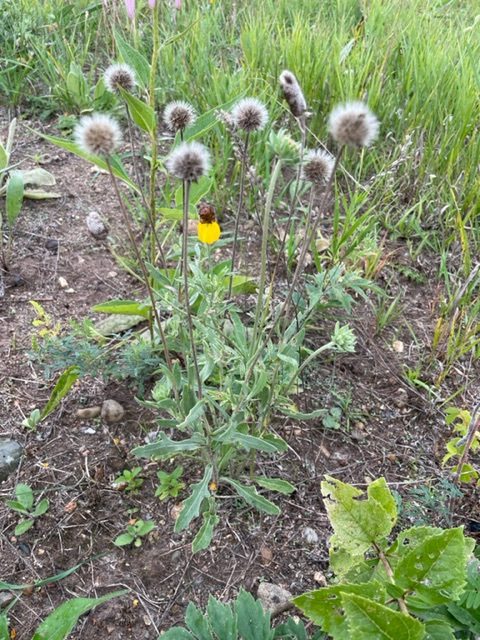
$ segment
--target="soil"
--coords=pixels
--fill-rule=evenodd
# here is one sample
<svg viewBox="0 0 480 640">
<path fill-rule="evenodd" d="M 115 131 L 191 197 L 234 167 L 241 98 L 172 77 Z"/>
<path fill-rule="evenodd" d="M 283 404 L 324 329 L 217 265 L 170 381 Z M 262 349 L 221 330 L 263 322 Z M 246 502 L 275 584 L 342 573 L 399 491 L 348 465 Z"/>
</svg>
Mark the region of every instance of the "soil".
<svg viewBox="0 0 480 640">
<path fill-rule="evenodd" d="M 17 138 L 14 161 L 27 158 L 26 167 L 39 162 L 56 176 L 60 200 L 26 202 L 16 230 L 14 258 L 5 279 L 6 291 L 0 305 L 0 434 L 18 440 L 26 449 L 21 467 L 0 488 L 0 580 L 23 585 L 52 576 L 82 563 L 69 577 L 36 589 L 25 589 L 9 615 L 18 640 L 29 640 L 38 624 L 57 606 L 72 596 L 93 597 L 124 588 L 129 592 L 82 617 L 71 637 L 77 639 L 152 640 L 173 624 L 181 623 L 188 601 L 204 606 L 210 594 L 228 601 L 243 587 L 255 593 L 260 580 L 275 582 L 295 594 L 318 587 L 319 573 L 328 572 L 328 538 L 331 533 L 318 487 L 325 473 L 362 486 L 382 474 L 403 499 L 403 523 L 414 521 L 420 511 L 429 523 L 465 524 L 473 532 L 480 520 L 477 489 L 463 488 L 463 497 L 455 500 L 448 520 L 448 473 L 440 464 L 448 434 L 439 405 L 423 390 L 407 384 L 403 371 L 418 364 L 427 348 L 435 320 L 435 307 L 442 290 L 435 280 L 436 267 L 430 259 L 412 264 L 405 246 L 399 243 L 384 252 L 392 257 L 376 275 L 381 285 L 388 284 L 393 295 L 402 292 L 402 314 L 379 333 L 371 304 L 358 302 L 352 323 L 358 338 L 356 353 L 322 361 L 307 375 L 297 400 L 301 409 L 342 406 L 342 418 L 328 428 L 319 421 L 300 423 L 278 418 L 273 428 L 290 443 L 288 452 L 274 461 L 266 459 L 258 464 L 266 474 L 288 479 L 298 487 L 293 496 L 274 498 L 283 510 L 279 517 L 263 516 L 237 503 L 226 493 L 219 499 L 221 520 L 210 548 L 192 557 L 190 547 L 194 532 L 173 533 L 176 500 L 161 502 L 154 497 L 157 463 L 144 463 L 144 486 L 136 496 L 118 490 L 111 482 L 124 469 L 139 463 L 128 454 L 154 427 L 154 416 L 136 404 L 134 384 L 113 385 L 94 378 L 81 379 L 56 411 L 33 433 L 20 426 L 24 417 L 47 400 L 52 387 L 29 360 L 35 314 L 29 300 L 37 300 L 54 320 L 67 328 L 70 320 L 92 317 L 92 305 L 113 298 L 134 298 L 140 294 L 136 281 L 121 268 L 109 248 L 109 241 L 93 239 L 84 222 L 89 211 L 96 210 L 107 220 L 120 250 L 124 241 L 120 214 L 106 174 L 92 172 L 88 164 L 53 147 L 22 127 Z M 18 519 L 4 504 L 18 482 L 27 483 L 50 500 L 50 509 L 29 532 L 16 539 L 13 532 Z M 439 392 L 443 398 L 462 387 L 454 403 L 469 408 L 480 391 L 475 364 L 466 359 L 456 365 Z M 111 543 L 131 517 L 153 518 L 158 526 L 139 549 L 117 548 Z M 126 409 L 125 419 L 112 427 L 76 418 L 77 408 L 101 404 L 105 398 L 117 399 Z M 409 265 L 422 275 L 423 283 L 413 282 L 394 268 L 394 262 Z M 436 491 L 433 504 L 414 496 L 412 490 L 424 486 Z M 330 326 L 319 318 L 318 331 L 310 336 L 312 343 L 322 344 Z M 308 526 L 318 533 L 318 543 L 307 543 L 301 533 Z M 201 469 L 186 468 L 185 479 L 188 483 L 199 480 Z M 29 123 L 45 132 L 58 133 L 51 124 Z M 393 350 L 394 339 L 404 344 L 403 353 Z M 0 120 L 2 135 L 7 122 Z"/>
</svg>

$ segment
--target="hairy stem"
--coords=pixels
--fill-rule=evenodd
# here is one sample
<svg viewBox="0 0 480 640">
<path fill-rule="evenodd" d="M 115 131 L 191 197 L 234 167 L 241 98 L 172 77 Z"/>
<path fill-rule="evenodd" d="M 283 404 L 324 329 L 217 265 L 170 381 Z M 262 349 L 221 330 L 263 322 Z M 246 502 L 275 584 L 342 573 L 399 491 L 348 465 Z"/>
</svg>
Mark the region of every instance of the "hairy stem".
<svg viewBox="0 0 480 640">
<path fill-rule="evenodd" d="M 231 273 L 229 281 L 228 298 L 231 298 L 232 292 L 233 282 L 235 267 L 240 218 L 243 207 L 244 189 L 248 147 L 249 141 L 249 133 L 246 133 L 245 142 L 242 154 L 240 181 L 240 188 L 239 197 L 235 221 L 232 256 Z"/>
</svg>

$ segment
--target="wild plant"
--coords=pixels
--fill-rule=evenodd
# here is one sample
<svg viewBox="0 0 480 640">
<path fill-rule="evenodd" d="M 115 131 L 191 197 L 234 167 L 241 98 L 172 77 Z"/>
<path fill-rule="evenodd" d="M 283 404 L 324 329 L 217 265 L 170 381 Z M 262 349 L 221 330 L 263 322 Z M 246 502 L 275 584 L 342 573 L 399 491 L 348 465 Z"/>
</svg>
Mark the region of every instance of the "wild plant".
<svg viewBox="0 0 480 640">
<path fill-rule="evenodd" d="M 6 505 L 11 509 L 21 515 L 23 519 L 16 525 L 14 532 L 14 536 L 19 536 L 27 532 L 35 524 L 35 520 L 45 514 L 49 508 L 49 501 L 45 498 L 36 501 L 31 487 L 25 484 L 18 483 L 15 489 L 15 500 L 6 500 Z"/>
<path fill-rule="evenodd" d="M 479 415 L 480 411 L 480 402 L 470 411 L 453 407 L 446 408 L 445 416 L 446 424 L 451 427 L 456 435 L 446 443 L 447 452 L 441 461 L 443 465 L 453 460 L 455 463 L 451 470 L 455 481 L 463 483 L 479 482 L 480 475 L 479 470 L 468 461 L 469 454 L 477 452 L 480 447 L 480 419 Z"/>
<path fill-rule="evenodd" d="M 117 546 L 127 546 L 132 544 L 136 548 L 142 546 L 144 539 L 148 534 L 156 528 L 155 523 L 151 520 L 145 520 L 140 519 L 131 521 L 126 527 L 126 530 L 115 538 L 114 543 Z"/>
<path fill-rule="evenodd" d="M 157 477 L 159 481 L 155 494 L 160 500 L 166 500 L 170 498 L 177 498 L 185 487 L 185 483 L 181 479 L 184 470 L 182 466 L 177 466 L 171 473 L 160 470 L 157 473 Z"/>
<path fill-rule="evenodd" d="M 247 97 L 232 102 L 227 115 L 242 148 L 239 186 L 230 259 L 215 264 L 211 251 L 212 245 L 225 246 L 214 204 L 205 201 L 207 195 L 216 200 L 215 184 L 209 176 L 210 166 L 221 161 L 196 139 L 218 124 L 215 109 L 198 116 L 193 105 L 181 99 L 164 107 L 163 121 L 175 138 L 167 155 L 159 156 L 155 76 L 160 44 L 154 37 L 151 64 L 122 40 L 116 41 L 120 51 L 129 52 L 132 67 L 114 66 L 107 74 L 107 83 L 125 105 L 130 123 L 145 133 L 149 165 L 144 172 L 140 163 L 134 165 L 132 178 L 117 155 L 123 140 L 119 122 L 108 114 L 84 116 L 75 130 L 75 142 L 48 137 L 53 142 L 107 170 L 135 260 L 135 274 L 147 290 L 146 300 L 114 300 L 96 306 L 98 312 L 143 316 L 148 324 L 148 341 L 163 354 L 151 398 L 143 402 L 158 411 L 159 440 L 133 450 L 134 455 L 160 461 L 177 457 L 195 460 L 203 470 L 201 479 L 191 485 L 175 526 L 176 532 L 187 528 L 198 515 L 204 520 L 193 542 L 194 552 L 209 546 L 218 519 L 216 495 L 240 496 L 247 504 L 270 515 L 278 515 L 279 507 L 261 493 L 266 490 L 290 494 L 295 488 L 283 478 L 269 478 L 257 473 L 256 456 L 284 452 L 288 446 L 272 426 L 275 415 L 300 416 L 304 419 L 322 417 L 327 410 L 322 406 L 308 414 L 298 412 L 293 397 L 304 374 L 321 354 L 351 352 L 355 347 L 355 336 L 348 325 L 341 325 L 336 317 L 329 341 L 312 350 L 304 343 L 307 330 L 316 315 L 327 309 L 350 309 L 353 298 L 348 292 L 364 296 L 368 281 L 338 265 L 313 277 L 305 276 L 306 256 L 317 237 L 324 212 L 334 197 L 335 174 L 345 147 L 366 149 L 378 136 L 378 121 L 366 105 L 356 102 L 339 105 L 329 117 L 329 131 L 337 146 L 336 153 L 306 148 L 306 104 L 296 79 L 294 95 L 282 89 L 303 136 L 290 209 L 295 211 L 299 194 L 307 198 L 305 221 L 292 279 L 284 287 L 277 262 L 273 265 L 269 254 L 275 199 L 286 161 L 280 156 L 273 156 L 258 230 L 260 244 L 255 266 L 259 279 L 243 275 L 237 262 L 243 224 L 249 213 L 244 195 L 251 139 L 268 126 L 268 109 L 259 99 Z M 144 212 L 146 242 L 140 241 L 135 208 Z M 240 294 L 251 293 L 256 302 L 250 311 L 242 302 Z M 182 230 L 179 238 L 170 224 L 180 222 Z M 280 83 L 293 78 L 293 73 L 283 72 Z M 151 8 L 156 22 L 160 3 Z M 159 188 L 159 173 L 166 177 L 165 185 Z M 196 228 L 197 242 L 190 236 Z"/>
<path fill-rule="evenodd" d="M 141 467 L 134 467 L 132 470 L 126 469 L 119 475 L 115 478 L 114 482 L 115 486 L 125 491 L 125 492 L 134 494 L 139 492 L 145 480 L 141 477 L 142 469 Z"/>
</svg>

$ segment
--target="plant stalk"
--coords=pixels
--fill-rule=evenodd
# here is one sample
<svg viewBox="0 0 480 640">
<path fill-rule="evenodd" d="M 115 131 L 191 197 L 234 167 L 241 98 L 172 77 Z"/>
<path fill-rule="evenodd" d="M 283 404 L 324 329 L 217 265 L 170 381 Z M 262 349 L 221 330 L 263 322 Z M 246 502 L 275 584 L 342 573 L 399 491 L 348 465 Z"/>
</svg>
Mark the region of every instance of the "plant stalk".
<svg viewBox="0 0 480 640">
<path fill-rule="evenodd" d="M 245 142 L 242 154 L 240 182 L 240 191 L 236 215 L 234 232 L 232 256 L 230 280 L 229 278 L 228 298 L 230 299 L 232 295 L 233 280 L 234 276 L 236 258 L 238 237 L 239 229 L 239 225 L 241 214 L 243 208 L 244 190 L 248 146 L 249 144 L 249 133 L 246 133 Z"/>
</svg>

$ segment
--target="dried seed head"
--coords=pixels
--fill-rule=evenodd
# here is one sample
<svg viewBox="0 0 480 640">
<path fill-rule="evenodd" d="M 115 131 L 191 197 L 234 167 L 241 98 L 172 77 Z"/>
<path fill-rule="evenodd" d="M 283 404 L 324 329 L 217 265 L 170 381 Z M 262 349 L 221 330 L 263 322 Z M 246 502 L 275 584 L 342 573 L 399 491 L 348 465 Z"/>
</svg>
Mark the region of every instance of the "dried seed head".
<svg viewBox="0 0 480 640">
<path fill-rule="evenodd" d="M 129 65 L 123 64 L 113 64 L 108 67 L 104 73 L 104 82 L 107 90 L 113 93 L 119 93 L 119 88 L 121 88 L 128 92 L 132 92 L 136 83 L 135 74 L 133 70 Z"/>
<path fill-rule="evenodd" d="M 304 160 L 302 171 L 302 175 L 304 179 L 309 181 L 318 186 L 321 186 L 327 182 L 331 177 L 335 162 L 333 157 L 328 153 L 322 150 L 314 150 L 307 153 Z"/>
<path fill-rule="evenodd" d="M 180 179 L 190 181 L 196 181 L 201 177 L 206 174 L 210 167 L 210 156 L 208 151 L 204 145 L 196 142 L 184 142 L 172 151 L 166 162 L 167 169 L 170 174 Z"/>
<path fill-rule="evenodd" d="M 268 120 L 268 111 L 262 102 L 254 98 L 245 98 L 235 104 L 231 111 L 232 118 L 236 128 L 241 129 L 248 133 L 262 130 L 265 126 Z"/>
<path fill-rule="evenodd" d="M 93 114 L 95 115 L 83 117 L 80 122 L 76 127 L 74 133 L 75 140 L 80 148 L 85 152 L 92 155 L 107 156 L 111 156 L 121 143 L 122 137 L 120 128 L 118 124 L 114 119 L 107 115 L 101 114 Z"/>
<path fill-rule="evenodd" d="M 331 113 L 329 119 L 329 130 L 333 138 L 341 145 L 348 145 L 356 147 L 368 147 L 374 142 L 378 135 L 379 131 L 379 122 L 376 117 L 364 103 L 358 102 L 351 102 L 336 106 Z"/>
<path fill-rule="evenodd" d="M 189 103 L 182 101 L 175 101 L 166 105 L 163 116 L 164 121 L 169 130 L 176 133 L 178 131 L 183 130 L 187 127 L 193 124 L 196 118 L 196 114 L 194 108 Z"/>
<path fill-rule="evenodd" d="M 284 70 L 279 77 L 280 84 L 286 101 L 293 116 L 298 118 L 304 115 L 307 109 L 307 106 L 305 98 L 301 88 L 294 74 L 287 70 Z"/>
</svg>

